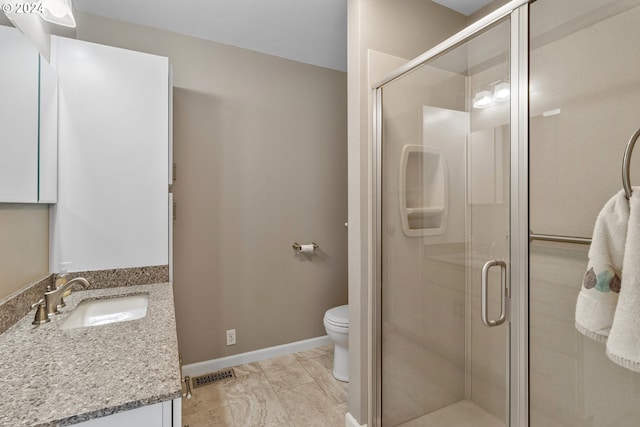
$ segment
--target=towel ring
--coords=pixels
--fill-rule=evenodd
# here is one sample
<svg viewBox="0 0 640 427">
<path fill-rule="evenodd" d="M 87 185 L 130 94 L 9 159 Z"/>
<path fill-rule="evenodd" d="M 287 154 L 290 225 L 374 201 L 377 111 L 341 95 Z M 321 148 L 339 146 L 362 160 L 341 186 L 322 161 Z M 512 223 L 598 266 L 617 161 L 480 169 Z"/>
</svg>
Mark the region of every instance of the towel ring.
<svg viewBox="0 0 640 427">
<path fill-rule="evenodd" d="M 624 189 L 627 199 L 631 198 L 632 190 L 630 179 L 630 161 L 634 146 L 638 138 L 640 138 L 640 128 L 633 134 L 628 143 L 623 157 L 622 176 L 623 185 Z"/>
</svg>

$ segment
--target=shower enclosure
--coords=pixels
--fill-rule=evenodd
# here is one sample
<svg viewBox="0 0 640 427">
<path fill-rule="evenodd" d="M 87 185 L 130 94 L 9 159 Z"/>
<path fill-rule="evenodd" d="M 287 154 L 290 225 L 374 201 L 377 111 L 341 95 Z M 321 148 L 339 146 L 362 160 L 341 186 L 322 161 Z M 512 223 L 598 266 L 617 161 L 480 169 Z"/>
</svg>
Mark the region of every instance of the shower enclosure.
<svg viewBox="0 0 640 427">
<path fill-rule="evenodd" d="M 621 187 L 619 166 L 627 139 L 640 125 L 640 0 L 514 0 L 412 61 L 373 86 L 375 202 L 375 238 L 374 259 L 372 424 L 376 426 L 472 426 L 476 427 L 527 426 L 636 426 L 640 415 L 640 376 L 608 362 L 602 346 L 580 335 L 573 327 L 574 306 L 587 262 L 587 244 L 600 206 Z"/>
</svg>

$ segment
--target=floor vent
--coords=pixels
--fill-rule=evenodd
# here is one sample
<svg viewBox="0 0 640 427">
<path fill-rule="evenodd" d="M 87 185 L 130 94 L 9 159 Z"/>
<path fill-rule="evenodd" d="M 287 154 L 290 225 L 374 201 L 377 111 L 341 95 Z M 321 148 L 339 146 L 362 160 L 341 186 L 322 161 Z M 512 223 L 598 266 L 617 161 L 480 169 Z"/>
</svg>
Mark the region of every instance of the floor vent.
<svg viewBox="0 0 640 427">
<path fill-rule="evenodd" d="M 225 369 L 227 370 L 216 371 L 218 372 L 209 373 L 199 376 L 191 378 L 193 388 L 197 388 L 227 379 L 236 377 L 235 373 L 233 369 Z"/>
</svg>

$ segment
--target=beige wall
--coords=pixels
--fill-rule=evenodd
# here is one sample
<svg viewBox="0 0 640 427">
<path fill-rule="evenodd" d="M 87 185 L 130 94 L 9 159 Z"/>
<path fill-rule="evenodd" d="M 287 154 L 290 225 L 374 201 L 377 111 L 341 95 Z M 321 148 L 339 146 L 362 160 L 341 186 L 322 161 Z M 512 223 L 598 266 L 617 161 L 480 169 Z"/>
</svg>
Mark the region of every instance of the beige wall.
<svg viewBox="0 0 640 427">
<path fill-rule="evenodd" d="M 372 50 L 409 59 L 414 58 L 461 29 L 467 24 L 466 17 L 429 1 L 415 0 L 388 1 L 384 0 L 348 0 L 348 11 L 349 136 L 349 261 L 350 341 L 350 364 L 349 411 L 354 418 L 362 424 L 367 422 L 369 405 L 367 401 L 368 385 L 368 324 L 370 249 L 370 194 L 371 188 L 369 163 L 370 155 L 370 116 L 368 51 Z"/>
<path fill-rule="evenodd" d="M 174 159 L 177 164 L 177 179 L 173 189 L 177 206 L 177 219 L 174 224 L 175 296 L 179 345 L 186 364 L 325 335 L 322 319 L 327 308 L 347 303 L 347 232 L 344 226 L 347 216 L 346 173 L 346 74 L 226 45 L 85 14 L 80 14 L 77 34 L 80 39 L 167 56 L 174 67 Z M 310 259 L 296 256 L 291 246 L 293 242 L 308 243 L 319 243 L 319 253 Z M 237 330 L 237 345 L 226 346 L 225 329 Z"/>
<path fill-rule="evenodd" d="M 30 282 L 48 273 L 48 205 L 26 204 L 0 204 L 0 299 L 19 289 Z"/>
</svg>

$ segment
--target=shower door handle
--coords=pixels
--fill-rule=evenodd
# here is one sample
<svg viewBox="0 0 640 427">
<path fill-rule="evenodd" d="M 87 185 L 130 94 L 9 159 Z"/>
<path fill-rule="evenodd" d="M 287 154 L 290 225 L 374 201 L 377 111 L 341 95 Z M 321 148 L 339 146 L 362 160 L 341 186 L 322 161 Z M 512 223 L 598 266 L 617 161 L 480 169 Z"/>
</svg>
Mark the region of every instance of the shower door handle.
<svg viewBox="0 0 640 427">
<path fill-rule="evenodd" d="M 505 261 L 491 260 L 485 263 L 482 269 L 481 284 L 481 318 L 484 325 L 488 327 L 494 327 L 503 324 L 506 319 L 506 265 Z M 489 320 L 488 307 L 488 292 L 489 272 L 491 268 L 499 265 L 501 272 L 501 288 L 500 286 L 501 309 L 499 317 L 494 320 Z"/>
</svg>

